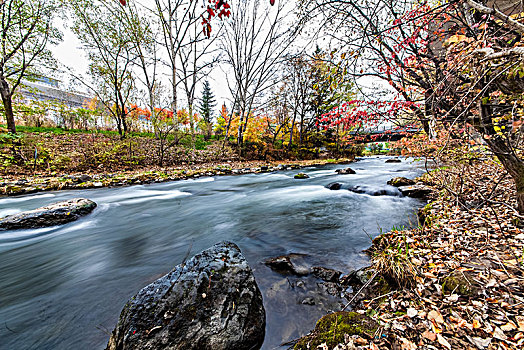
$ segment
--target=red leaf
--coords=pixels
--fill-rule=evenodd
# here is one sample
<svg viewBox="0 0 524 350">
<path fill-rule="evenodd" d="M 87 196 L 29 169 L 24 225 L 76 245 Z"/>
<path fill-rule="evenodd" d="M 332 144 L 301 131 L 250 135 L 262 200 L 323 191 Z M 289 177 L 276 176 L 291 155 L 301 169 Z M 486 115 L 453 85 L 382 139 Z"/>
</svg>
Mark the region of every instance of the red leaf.
<svg viewBox="0 0 524 350">
<path fill-rule="evenodd" d="M 121 5 L 124 6 L 126 5 L 126 0 L 120 0 Z"/>
<path fill-rule="evenodd" d="M 271 7 L 272 6 L 275 4 L 275 0 L 270 0 Z"/>
</svg>

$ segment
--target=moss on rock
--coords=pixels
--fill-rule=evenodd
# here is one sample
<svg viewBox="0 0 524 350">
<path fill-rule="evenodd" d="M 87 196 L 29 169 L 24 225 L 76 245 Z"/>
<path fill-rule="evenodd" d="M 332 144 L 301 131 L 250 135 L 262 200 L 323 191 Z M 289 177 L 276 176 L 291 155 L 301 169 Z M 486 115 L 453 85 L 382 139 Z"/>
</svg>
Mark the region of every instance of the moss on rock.
<svg viewBox="0 0 524 350">
<path fill-rule="evenodd" d="M 480 293 L 481 289 L 480 285 L 474 281 L 473 276 L 468 276 L 468 272 L 454 271 L 442 281 L 442 289 L 446 292 L 459 294 L 464 296 L 468 296 L 472 297 L 477 295 Z"/>
<path fill-rule="evenodd" d="M 315 349 L 321 344 L 326 343 L 329 349 L 340 343 L 344 343 L 344 334 L 353 335 L 357 335 L 366 338 L 372 338 L 379 325 L 372 319 L 367 316 L 354 312 L 341 311 L 324 316 L 317 323 L 315 329 L 311 334 L 301 338 L 294 347 L 295 350 L 302 349 Z"/>
</svg>

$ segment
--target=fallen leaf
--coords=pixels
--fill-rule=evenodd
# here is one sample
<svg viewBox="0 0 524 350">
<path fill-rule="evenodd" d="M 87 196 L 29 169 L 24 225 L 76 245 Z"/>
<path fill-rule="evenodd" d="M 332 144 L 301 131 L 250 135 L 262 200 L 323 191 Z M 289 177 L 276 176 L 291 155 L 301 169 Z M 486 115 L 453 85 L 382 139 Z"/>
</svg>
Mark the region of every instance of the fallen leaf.
<svg viewBox="0 0 524 350">
<path fill-rule="evenodd" d="M 516 318 L 518 325 L 518 330 L 520 331 L 524 331 L 524 316 L 516 316 Z"/>
<path fill-rule="evenodd" d="M 474 345 L 478 348 L 481 349 L 486 348 L 490 345 L 492 338 L 488 338 L 472 337 L 467 336 L 468 340 Z"/>
<path fill-rule="evenodd" d="M 442 335 L 438 334 L 437 335 L 437 339 L 439 343 L 440 344 L 450 350 L 451 349 L 451 345 L 450 344 Z"/>
<path fill-rule="evenodd" d="M 431 341 L 435 341 L 437 337 L 438 336 L 434 333 L 430 331 L 426 330 L 422 335 L 423 337 Z"/>
<path fill-rule="evenodd" d="M 493 337 L 494 337 L 501 340 L 507 340 L 507 336 L 504 333 L 499 327 L 495 327 L 495 330 L 493 332 Z"/>
<path fill-rule="evenodd" d="M 418 315 L 418 311 L 414 308 L 409 308 L 408 307 L 407 312 L 408 317 L 412 318 Z"/>
<path fill-rule="evenodd" d="M 433 320 L 438 323 L 441 324 L 445 323 L 444 322 L 443 316 L 441 315 L 439 311 L 435 310 L 433 310 L 429 312 L 427 316 L 428 320 Z"/>
<path fill-rule="evenodd" d="M 511 321 L 505 324 L 500 327 L 503 331 L 511 331 L 517 329 L 517 327 L 514 322 Z"/>
</svg>

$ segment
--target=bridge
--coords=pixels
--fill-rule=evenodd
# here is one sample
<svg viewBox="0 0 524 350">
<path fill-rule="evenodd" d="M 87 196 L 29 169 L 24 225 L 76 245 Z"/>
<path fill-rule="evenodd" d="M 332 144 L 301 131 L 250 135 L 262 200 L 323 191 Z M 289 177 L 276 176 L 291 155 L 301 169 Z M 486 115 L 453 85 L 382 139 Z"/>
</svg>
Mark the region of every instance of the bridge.
<svg viewBox="0 0 524 350">
<path fill-rule="evenodd" d="M 373 130 L 352 131 L 348 134 L 354 137 L 353 141 L 356 143 L 385 142 L 397 141 L 407 136 L 415 134 L 420 132 L 421 128 L 412 126 L 394 127 L 392 128 L 383 126 L 382 128 L 378 128 Z"/>
</svg>

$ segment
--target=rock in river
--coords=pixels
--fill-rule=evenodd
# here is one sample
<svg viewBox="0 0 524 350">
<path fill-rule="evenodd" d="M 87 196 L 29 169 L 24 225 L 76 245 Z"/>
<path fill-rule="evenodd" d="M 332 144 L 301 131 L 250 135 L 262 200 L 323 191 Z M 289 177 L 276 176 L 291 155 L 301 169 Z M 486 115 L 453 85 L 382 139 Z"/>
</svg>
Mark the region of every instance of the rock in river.
<svg viewBox="0 0 524 350">
<path fill-rule="evenodd" d="M 92 212 L 97 207 L 96 203 L 88 199 L 77 198 L 69 200 L 58 202 L 44 207 L 4 217 L 0 219 L 0 231 L 16 229 L 26 229 L 53 226 L 68 223 L 76 220 Z"/>
<path fill-rule="evenodd" d="M 402 195 L 414 198 L 426 198 L 431 194 L 433 190 L 432 188 L 422 184 L 414 184 L 416 185 L 408 186 L 404 186 L 398 187 L 399 191 L 403 194 Z"/>
<path fill-rule="evenodd" d="M 344 168 L 346 169 L 337 169 L 336 171 L 339 175 L 352 174 L 356 174 L 356 173 L 353 169 L 349 168 Z"/>
<path fill-rule="evenodd" d="M 296 179 L 306 179 L 310 177 L 306 174 L 301 172 L 301 173 L 296 174 L 294 177 Z"/>
<path fill-rule="evenodd" d="M 342 186 L 342 184 L 335 182 L 331 183 L 330 183 L 325 187 L 331 190 L 340 190 Z"/>
<path fill-rule="evenodd" d="M 392 159 L 388 159 L 384 162 L 387 163 L 401 163 L 401 160 L 397 158 L 390 158 Z"/>
<path fill-rule="evenodd" d="M 404 186 L 408 186 L 415 185 L 416 183 L 416 181 L 409 179 L 405 177 L 395 177 L 388 181 L 387 184 L 393 186 L 397 187 Z"/>
<path fill-rule="evenodd" d="M 265 331 L 265 312 L 260 291 L 246 260 L 236 245 L 230 242 L 222 242 L 194 256 L 187 262 L 177 266 L 173 271 L 145 287 L 129 300 L 122 311 L 119 321 L 110 338 L 106 350 L 129 349 L 212 349 L 216 350 L 235 349 L 259 349 L 263 342 Z"/>
<path fill-rule="evenodd" d="M 299 276 L 303 276 L 308 275 L 311 271 L 311 265 L 306 262 L 306 258 L 307 256 L 303 254 L 292 253 L 290 254 L 268 259 L 264 263 L 276 272 L 283 274 L 290 274 Z"/>
</svg>

